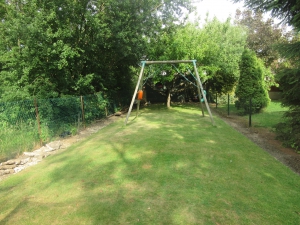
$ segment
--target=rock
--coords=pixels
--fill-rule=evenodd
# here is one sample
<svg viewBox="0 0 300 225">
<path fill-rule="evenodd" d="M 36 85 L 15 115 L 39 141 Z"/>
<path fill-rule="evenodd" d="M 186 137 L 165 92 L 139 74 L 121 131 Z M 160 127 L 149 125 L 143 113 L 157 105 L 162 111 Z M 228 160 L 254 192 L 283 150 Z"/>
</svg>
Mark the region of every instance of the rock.
<svg viewBox="0 0 300 225">
<path fill-rule="evenodd" d="M 36 151 L 43 152 L 47 152 L 45 151 L 49 150 L 49 148 L 45 146 L 42 147 L 38 150 Z"/>
<path fill-rule="evenodd" d="M 46 152 L 50 152 L 56 150 L 52 148 L 47 146 L 46 144 L 47 148 L 45 151 Z"/>
<path fill-rule="evenodd" d="M 117 112 L 113 115 L 117 116 L 121 116 L 123 114 L 121 112 Z"/>
<path fill-rule="evenodd" d="M 62 144 L 61 145 L 60 141 L 54 141 L 56 142 L 52 142 L 48 144 L 46 144 L 46 146 L 48 149 L 44 151 L 48 152 L 50 151 L 54 151 L 58 149 L 59 149 Z"/>
<path fill-rule="evenodd" d="M 20 165 L 23 165 L 29 162 L 30 158 L 24 158 L 26 159 L 22 159 L 20 162 Z"/>
<path fill-rule="evenodd" d="M 1 176 L 5 175 L 5 171 L 4 170 L 0 170 L 0 176 Z"/>
<path fill-rule="evenodd" d="M 2 165 L 0 168 L 0 170 L 4 170 L 13 169 L 17 166 L 15 165 Z"/>
<path fill-rule="evenodd" d="M 4 174 L 10 174 L 11 172 L 11 170 L 9 169 L 5 170 L 4 169 Z M 14 174 L 14 169 L 13 172 Z"/>
<path fill-rule="evenodd" d="M 15 173 L 14 169 L 7 169 L 9 170 L 5 170 L 6 174 L 14 174 Z"/>
<path fill-rule="evenodd" d="M 39 155 L 41 156 L 36 157 L 34 161 L 38 161 L 37 162 L 43 161 L 41 160 L 45 157 L 43 155 Z"/>
<path fill-rule="evenodd" d="M 5 162 L 4 161 L 3 165 L 12 165 L 16 164 L 14 160 L 9 160 Z"/>
<path fill-rule="evenodd" d="M 23 170 L 24 169 L 26 168 L 23 166 L 19 166 L 15 168 L 14 169 L 15 173 L 17 173 Z"/>
<path fill-rule="evenodd" d="M 32 157 L 36 156 L 36 153 L 32 152 L 24 152 L 23 154 L 27 156 Z"/>
</svg>

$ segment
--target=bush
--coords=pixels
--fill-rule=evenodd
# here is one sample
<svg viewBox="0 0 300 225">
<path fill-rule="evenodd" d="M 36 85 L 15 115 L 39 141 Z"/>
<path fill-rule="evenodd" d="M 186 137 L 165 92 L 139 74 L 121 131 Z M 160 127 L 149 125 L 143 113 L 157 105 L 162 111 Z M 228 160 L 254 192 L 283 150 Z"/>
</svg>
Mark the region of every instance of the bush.
<svg viewBox="0 0 300 225">
<path fill-rule="evenodd" d="M 279 70 L 278 76 L 279 80 L 280 88 L 283 92 L 282 93 L 282 102 L 283 106 L 289 107 L 289 111 L 284 114 L 286 121 L 277 125 L 276 130 L 278 139 L 283 141 L 285 146 L 291 147 L 297 150 L 300 150 L 300 90 L 300 67 L 299 62 L 295 56 L 295 65 L 290 67 L 290 66 L 285 67 Z"/>
<path fill-rule="evenodd" d="M 286 119 L 284 123 L 279 123 L 276 127 L 277 139 L 281 140 L 285 146 L 295 148 L 293 149 L 299 150 L 300 148 L 300 107 L 298 106 L 296 107 L 290 108 L 284 115 L 285 119 Z"/>
</svg>

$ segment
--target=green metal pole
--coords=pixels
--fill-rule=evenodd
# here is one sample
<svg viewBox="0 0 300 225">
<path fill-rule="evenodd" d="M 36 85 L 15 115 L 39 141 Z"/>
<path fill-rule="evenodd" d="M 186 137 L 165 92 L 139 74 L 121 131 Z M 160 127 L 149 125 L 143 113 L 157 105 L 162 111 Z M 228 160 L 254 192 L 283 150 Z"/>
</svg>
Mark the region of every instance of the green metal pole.
<svg viewBox="0 0 300 225">
<path fill-rule="evenodd" d="M 206 96 L 204 92 L 202 84 L 197 70 L 196 64 L 196 60 L 193 60 L 194 69 L 196 74 L 196 77 L 202 93 L 202 96 L 204 100 L 207 110 L 210 116 L 211 121 L 213 125 L 214 127 L 215 125 L 215 121 L 214 123 L 213 117 L 210 110 L 207 100 Z"/>
<path fill-rule="evenodd" d="M 251 119 L 252 115 L 252 98 L 250 98 L 250 102 L 249 103 L 250 107 L 249 114 L 249 127 L 253 126 L 252 125 L 252 117 Z"/>
</svg>

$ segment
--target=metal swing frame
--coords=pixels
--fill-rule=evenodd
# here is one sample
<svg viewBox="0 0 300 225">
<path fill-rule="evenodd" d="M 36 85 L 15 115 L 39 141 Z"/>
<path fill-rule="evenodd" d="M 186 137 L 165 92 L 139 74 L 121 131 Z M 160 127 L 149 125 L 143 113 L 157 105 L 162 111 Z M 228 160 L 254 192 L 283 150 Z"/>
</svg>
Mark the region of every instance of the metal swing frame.
<svg viewBox="0 0 300 225">
<path fill-rule="evenodd" d="M 126 125 L 130 116 L 132 109 L 136 96 L 138 89 L 142 89 L 142 84 L 141 82 L 144 72 L 145 65 L 156 64 L 169 64 L 188 63 L 193 63 L 194 69 L 196 76 L 197 86 L 199 98 L 200 106 L 201 106 L 202 114 L 204 117 L 204 113 L 203 106 L 201 100 L 201 92 L 208 112 L 213 126 L 215 126 L 215 123 L 208 104 L 206 96 L 204 93 L 204 91 L 196 65 L 196 60 L 169 60 L 167 61 L 141 61 L 141 65 L 142 65 L 139 76 L 134 93 L 131 102 L 125 121 L 125 125 Z M 138 116 L 139 109 L 140 105 L 140 100 L 137 100 L 137 112 L 136 116 Z"/>
</svg>

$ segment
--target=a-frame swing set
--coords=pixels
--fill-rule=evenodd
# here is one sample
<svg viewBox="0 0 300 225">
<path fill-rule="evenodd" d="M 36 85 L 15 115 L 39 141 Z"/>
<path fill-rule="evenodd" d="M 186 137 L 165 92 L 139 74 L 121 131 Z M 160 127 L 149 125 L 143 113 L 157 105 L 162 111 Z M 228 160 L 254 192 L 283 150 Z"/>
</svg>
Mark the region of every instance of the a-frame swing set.
<svg viewBox="0 0 300 225">
<path fill-rule="evenodd" d="M 204 116 L 204 112 L 203 107 L 201 100 L 201 94 L 199 93 L 202 93 L 202 97 L 204 101 L 211 120 L 213 126 L 215 126 L 215 123 L 212 116 L 203 87 L 198 72 L 196 65 L 196 60 L 170 60 L 166 61 L 141 61 L 141 68 L 139 76 L 134 93 L 131 102 L 125 121 L 125 125 L 126 125 L 132 110 L 133 105 L 136 100 L 136 96 L 138 92 L 138 89 L 142 90 L 142 79 L 144 72 L 145 65 L 156 64 L 168 64 L 189 63 L 193 63 L 194 69 L 196 75 L 196 79 L 198 94 L 203 117 Z M 140 100 L 137 100 L 137 115 L 138 115 L 140 104 Z"/>
</svg>

